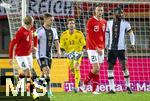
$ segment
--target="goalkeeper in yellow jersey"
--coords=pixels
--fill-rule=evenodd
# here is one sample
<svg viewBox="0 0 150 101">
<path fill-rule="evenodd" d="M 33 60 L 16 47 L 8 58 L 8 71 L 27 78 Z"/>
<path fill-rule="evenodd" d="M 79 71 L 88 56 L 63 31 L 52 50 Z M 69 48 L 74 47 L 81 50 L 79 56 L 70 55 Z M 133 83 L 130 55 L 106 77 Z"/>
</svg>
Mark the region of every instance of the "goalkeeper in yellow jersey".
<svg viewBox="0 0 150 101">
<path fill-rule="evenodd" d="M 80 78 L 80 65 L 82 58 L 82 52 L 83 48 L 85 45 L 85 39 L 83 33 L 80 31 L 75 29 L 75 19 L 73 18 L 68 18 L 67 20 L 67 24 L 68 30 L 65 31 L 61 34 L 60 39 L 60 47 L 67 53 L 65 54 L 68 59 L 67 61 L 69 62 L 69 66 L 71 71 L 75 78 L 75 87 L 74 89 L 75 93 L 78 92 L 79 88 Z"/>
</svg>

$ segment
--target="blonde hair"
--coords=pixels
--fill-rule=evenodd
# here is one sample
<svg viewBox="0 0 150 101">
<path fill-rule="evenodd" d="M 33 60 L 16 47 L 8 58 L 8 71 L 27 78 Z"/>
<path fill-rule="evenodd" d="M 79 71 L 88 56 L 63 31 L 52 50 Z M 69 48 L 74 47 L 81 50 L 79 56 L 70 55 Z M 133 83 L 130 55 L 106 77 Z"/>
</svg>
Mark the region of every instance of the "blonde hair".
<svg viewBox="0 0 150 101">
<path fill-rule="evenodd" d="M 23 20 L 24 24 L 27 25 L 31 25 L 34 20 L 32 16 L 28 16 L 28 14 Z"/>
</svg>

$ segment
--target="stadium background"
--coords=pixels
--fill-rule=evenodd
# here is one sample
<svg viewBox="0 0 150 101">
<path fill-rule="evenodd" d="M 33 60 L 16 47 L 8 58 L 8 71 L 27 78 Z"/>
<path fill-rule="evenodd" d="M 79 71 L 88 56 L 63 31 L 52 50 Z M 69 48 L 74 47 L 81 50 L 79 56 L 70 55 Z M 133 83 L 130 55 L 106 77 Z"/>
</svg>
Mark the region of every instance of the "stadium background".
<svg viewBox="0 0 150 101">
<path fill-rule="evenodd" d="M 137 46 L 135 54 L 128 50 L 128 57 L 129 55 L 128 61 L 130 61 L 129 64 L 128 64 L 131 76 L 131 84 L 133 88 L 133 90 L 138 91 L 150 91 L 149 84 L 150 86 L 150 67 L 149 69 L 150 61 L 150 26 L 150 4 L 131 4 L 127 5 L 124 5 L 125 15 L 126 19 L 129 20 L 134 27 L 133 27 L 136 37 L 136 42 Z M 65 26 L 66 18 L 71 17 L 75 17 L 76 19 L 77 24 L 77 29 L 80 29 L 86 36 L 85 29 L 85 23 L 86 21 L 92 14 L 91 10 L 94 8 L 93 4 L 89 2 L 83 2 L 79 4 L 75 2 L 73 4 L 67 1 L 65 2 L 66 1 L 61 2 L 61 0 L 52 0 L 40 1 L 40 4 L 38 1 L 34 0 L 30 0 L 30 6 L 28 10 L 29 14 L 34 16 L 37 19 L 39 19 L 41 12 L 45 10 L 45 11 L 49 11 L 51 13 L 55 16 L 55 21 L 54 25 L 58 30 L 58 34 L 60 35 L 62 31 L 63 31 L 67 28 L 63 26 Z M 2 77 L 6 75 L 8 76 L 12 76 L 11 68 L 13 68 L 7 63 L 9 63 L 8 58 L 8 48 L 10 40 L 10 36 L 7 17 L 5 11 L 1 6 L 0 8 L 0 59 L 0 77 L 1 75 L 0 82 L 1 80 L 2 82 Z M 55 53 L 54 55 L 54 59 L 52 67 L 51 76 L 52 74 L 52 85 L 53 91 L 59 92 L 62 91 L 71 91 L 71 88 L 74 86 L 73 81 L 74 81 L 68 69 L 67 63 L 65 63 L 65 59 L 63 55 L 61 59 L 59 59 L 55 58 Z M 101 74 L 100 80 L 101 84 L 100 88 L 103 92 L 108 90 L 107 85 L 108 84 L 107 77 L 107 65 L 106 60 L 101 68 L 100 74 Z M 118 83 L 118 91 L 120 91 L 124 90 L 124 85 L 123 87 L 124 82 L 122 73 L 119 66 L 118 62 L 117 62 L 115 75 L 115 81 L 117 85 Z M 81 68 L 81 79 L 83 80 L 87 74 L 91 67 L 87 58 L 87 55 L 85 51 L 84 53 L 84 57 L 82 61 Z M 103 3 L 103 4 L 105 8 L 105 12 L 104 17 L 109 20 L 108 12 L 118 7 L 119 4 L 113 4 Z M 35 59 L 34 64 L 35 69 L 36 67 L 37 74 L 41 74 L 39 72 L 39 68 Z M 63 5 L 62 7 L 58 8 L 53 5 L 61 5 L 59 4 Z M 140 29 L 146 30 L 145 31 L 145 32 L 141 32 Z M 89 90 L 90 92 L 91 88 L 89 85 Z M 1 85 L 6 84 L 1 82 Z M 41 6 L 45 4 L 47 5 L 45 6 Z M 8 73 L 4 73 L 5 70 Z M 109 8 L 106 7 L 109 6 Z M 144 35 L 140 35 L 143 34 L 144 33 Z M 46 9 L 49 8 L 51 9 Z M 80 16 L 83 15 L 85 16 Z M 138 22 L 140 21 L 141 23 Z"/>
</svg>

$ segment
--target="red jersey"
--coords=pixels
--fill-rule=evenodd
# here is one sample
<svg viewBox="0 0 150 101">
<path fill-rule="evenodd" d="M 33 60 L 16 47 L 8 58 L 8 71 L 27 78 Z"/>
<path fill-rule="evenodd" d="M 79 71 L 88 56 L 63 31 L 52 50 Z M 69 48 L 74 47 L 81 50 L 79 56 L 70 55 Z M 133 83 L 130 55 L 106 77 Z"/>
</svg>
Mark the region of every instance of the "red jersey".
<svg viewBox="0 0 150 101">
<path fill-rule="evenodd" d="M 19 28 L 15 35 L 15 36 L 11 42 L 9 48 L 9 57 L 12 58 L 13 54 L 13 50 L 15 45 L 16 46 L 15 53 L 16 56 L 26 56 L 31 54 L 32 52 L 32 47 L 33 43 L 32 45 L 33 37 L 33 33 L 34 29 L 32 28 L 29 30 L 25 29 L 23 26 Z M 36 48 L 37 44 L 37 37 L 38 36 L 34 37 L 34 45 Z"/>
<path fill-rule="evenodd" d="M 86 48 L 89 50 L 94 50 L 97 48 L 95 47 L 102 49 L 106 48 L 105 47 L 105 39 L 106 25 L 107 23 L 105 19 L 99 20 L 94 16 L 90 18 L 87 22 L 87 26 L 86 31 L 87 31 L 86 40 Z"/>
</svg>

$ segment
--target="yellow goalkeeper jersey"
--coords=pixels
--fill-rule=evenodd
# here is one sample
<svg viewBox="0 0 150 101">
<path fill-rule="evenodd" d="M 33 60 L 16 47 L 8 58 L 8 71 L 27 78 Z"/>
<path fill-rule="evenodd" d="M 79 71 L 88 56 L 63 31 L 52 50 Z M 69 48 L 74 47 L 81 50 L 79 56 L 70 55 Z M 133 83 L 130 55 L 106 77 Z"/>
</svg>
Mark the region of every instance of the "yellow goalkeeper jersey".
<svg viewBox="0 0 150 101">
<path fill-rule="evenodd" d="M 74 30 L 74 33 L 72 34 L 69 33 L 69 30 L 67 30 L 63 32 L 60 37 L 60 47 L 64 49 L 66 49 L 64 50 L 68 53 L 73 51 L 78 52 L 82 51 L 83 50 L 83 46 L 85 46 L 86 42 L 85 44 L 85 39 L 83 33 L 82 32 L 78 30 Z"/>
</svg>

